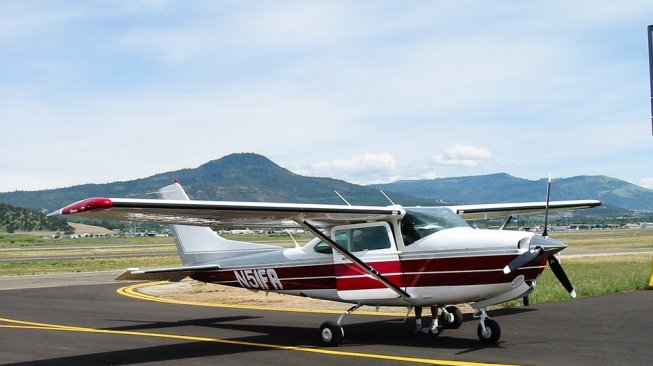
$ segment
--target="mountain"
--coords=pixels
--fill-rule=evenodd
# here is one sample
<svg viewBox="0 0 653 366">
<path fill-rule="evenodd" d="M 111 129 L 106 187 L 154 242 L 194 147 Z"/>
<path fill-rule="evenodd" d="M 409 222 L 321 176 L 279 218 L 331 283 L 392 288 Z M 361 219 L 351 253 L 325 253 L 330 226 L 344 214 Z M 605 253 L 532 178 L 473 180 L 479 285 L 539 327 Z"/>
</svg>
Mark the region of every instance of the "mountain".
<svg viewBox="0 0 653 366">
<path fill-rule="evenodd" d="M 88 184 L 58 189 L 38 191 L 21 191 L 0 193 L 0 201 L 14 205 L 40 211 L 44 210 L 51 211 L 84 198 L 100 196 L 107 197 L 127 197 L 156 198 L 150 192 L 155 192 L 160 188 L 170 184 L 176 179 L 180 181 L 191 198 L 199 200 L 219 200 L 343 204 L 342 200 L 334 193 L 335 189 L 352 204 L 371 205 L 388 205 L 387 201 L 378 190 L 329 178 L 307 177 L 295 174 L 271 161 L 263 156 L 251 153 L 237 153 L 214 160 L 193 169 L 184 169 L 160 174 L 136 180 L 103 184 Z M 395 194 L 391 197 L 398 202 L 410 205 L 428 204 L 431 200 L 425 200 L 402 194 Z"/>
<path fill-rule="evenodd" d="M 58 189 L 38 191 L 21 191 L 0 193 L 0 201 L 15 206 L 30 208 L 39 212 L 44 210 L 51 211 L 84 198 L 100 196 L 155 198 L 152 193 L 178 179 L 182 184 L 191 198 L 199 200 L 221 200 L 344 204 L 333 191 L 337 191 L 352 204 L 369 205 L 388 205 L 387 201 L 377 189 L 383 189 L 395 202 L 405 205 L 427 205 L 451 203 L 482 203 L 544 201 L 546 192 L 546 180 L 531 181 L 503 174 L 424 180 L 407 180 L 386 184 L 362 186 L 330 178 L 308 177 L 295 174 L 260 155 L 249 153 L 230 154 L 195 168 L 168 172 L 136 180 L 103 184 L 88 184 Z M 633 210 L 653 210 L 653 191 L 617 179 L 601 176 L 580 176 L 553 180 L 552 200 L 577 199 L 600 199 L 608 206 Z M 609 210 L 602 207 L 602 213 L 607 214 Z"/>
<path fill-rule="evenodd" d="M 541 201 L 546 200 L 546 179 L 536 180 L 528 180 L 514 177 L 504 173 L 478 176 L 419 180 L 404 180 L 386 184 L 379 184 L 368 186 L 390 192 L 410 194 L 423 199 L 441 199 L 445 201 L 461 203 L 483 203 Z M 577 177 L 555 179 L 552 184 L 551 200 L 583 199 L 597 199 L 609 206 L 614 206 L 630 210 L 653 210 L 653 190 L 643 188 L 621 180 L 604 176 L 575 176 Z"/>
</svg>

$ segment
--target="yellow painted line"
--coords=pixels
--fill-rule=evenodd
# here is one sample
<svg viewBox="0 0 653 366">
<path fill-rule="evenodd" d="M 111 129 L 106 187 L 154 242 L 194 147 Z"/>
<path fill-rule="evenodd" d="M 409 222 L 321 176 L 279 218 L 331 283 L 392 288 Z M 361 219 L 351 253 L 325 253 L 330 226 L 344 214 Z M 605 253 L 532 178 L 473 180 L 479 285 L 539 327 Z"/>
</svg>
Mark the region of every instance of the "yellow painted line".
<svg viewBox="0 0 653 366">
<path fill-rule="evenodd" d="M 232 304 L 210 303 L 168 299 L 145 294 L 137 291 L 140 288 L 168 283 L 165 281 L 156 282 L 142 283 L 119 288 L 117 292 L 122 295 L 137 299 L 164 303 L 186 305 L 210 307 L 244 309 L 253 310 L 276 311 L 291 312 L 308 313 L 331 314 L 341 314 L 345 312 L 344 310 L 311 309 L 305 308 L 296 308 L 280 307 L 257 305 Z M 380 316 L 399 316 L 403 317 L 407 313 L 391 312 L 356 311 L 355 315 Z"/>
<path fill-rule="evenodd" d="M 651 274 L 651 276 L 649 282 L 649 289 L 653 289 L 653 257 L 652 257 Z"/>
<path fill-rule="evenodd" d="M 447 366 L 480 366 L 484 365 L 503 366 L 499 364 L 458 361 L 433 359 L 376 354 L 342 351 L 321 348 L 297 346 L 289 346 L 241 341 L 214 338 L 160 333 L 156 333 L 132 331 L 123 331 L 61 325 L 23 321 L 4 318 L 0 318 L 0 322 L 8 323 L 12 325 L 4 325 L 0 324 L 0 328 L 56 331 L 75 332 L 98 334 L 124 335 L 145 337 L 162 338 L 201 342 L 207 342 L 232 345 L 263 348 L 320 354 L 338 356 L 343 356 L 364 358 L 385 360 L 426 364 L 433 364 Z"/>
</svg>

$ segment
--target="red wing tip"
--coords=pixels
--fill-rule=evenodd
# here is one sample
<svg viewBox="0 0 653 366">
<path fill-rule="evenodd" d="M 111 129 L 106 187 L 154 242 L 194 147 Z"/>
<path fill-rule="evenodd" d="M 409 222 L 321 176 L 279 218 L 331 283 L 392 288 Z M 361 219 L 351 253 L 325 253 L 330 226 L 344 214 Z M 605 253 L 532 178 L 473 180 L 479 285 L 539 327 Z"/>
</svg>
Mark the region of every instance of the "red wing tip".
<svg viewBox="0 0 653 366">
<path fill-rule="evenodd" d="M 61 209 L 61 214 L 65 215 L 70 214 L 74 214 L 98 210 L 108 209 L 112 207 L 113 203 L 110 198 L 106 198 L 97 197 L 95 198 L 91 198 L 76 202 Z"/>
</svg>

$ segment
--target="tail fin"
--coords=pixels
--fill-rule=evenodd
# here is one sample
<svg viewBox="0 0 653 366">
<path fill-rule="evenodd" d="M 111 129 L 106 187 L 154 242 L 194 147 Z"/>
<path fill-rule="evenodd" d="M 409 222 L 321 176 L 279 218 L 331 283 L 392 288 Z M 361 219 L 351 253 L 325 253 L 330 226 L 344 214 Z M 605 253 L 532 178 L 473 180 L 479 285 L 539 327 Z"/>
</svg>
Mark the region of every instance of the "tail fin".
<svg viewBox="0 0 653 366">
<path fill-rule="evenodd" d="M 173 234 L 179 255 L 183 266 L 195 266 L 209 264 L 218 264 L 223 260 L 230 258 L 267 251 L 278 250 L 279 248 L 273 246 L 228 240 L 221 237 L 210 228 L 206 227 L 179 225 L 172 225 Z M 160 189 L 159 192 L 161 198 L 169 200 L 191 200 L 178 182 L 173 183 L 173 184 Z"/>
</svg>

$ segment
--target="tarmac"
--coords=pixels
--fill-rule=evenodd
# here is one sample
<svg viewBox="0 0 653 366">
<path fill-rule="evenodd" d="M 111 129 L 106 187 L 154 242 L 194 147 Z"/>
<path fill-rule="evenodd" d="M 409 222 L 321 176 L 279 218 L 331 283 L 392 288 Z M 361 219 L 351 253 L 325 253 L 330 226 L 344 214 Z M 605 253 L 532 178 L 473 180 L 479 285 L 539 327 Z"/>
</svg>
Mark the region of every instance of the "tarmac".
<svg viewBox="0 0 653 366">
<path fill-rule="evenodd" d="M 489 312 L 502 328 L 502 336 L 498 346 L 486 347 L 478 341 L 476 333 L 478 321 L 466 316 L 466 322 L 458 330 L 446 330 L 440 336 L 412 335 L 412 320 L 404 321 L 403 317 L 383 315 L 351 315 L 344 320 L 345 338 L 340 347 L 326 348 L 319 345 L 319 325 L 324 321 L 337 319 L 338 315 L 316 312 L 300 312 L 278 309 L 203 306 L 155 301 L 141 297 L 124 296 L 129 292 L 117 291 L 130 284 L 112 282 L 115 273 L 104 273 L 27 277 L 0 278 L 0 365 L 128 365 L 145 363 L 199 365 L 215 364 L 290 365 L 298 364 L 341 365 L 385 365 L 408 364 L 467 365 L 501 364 L 544 365 L 648 364 L 653 358 L 653 316 L 653 291 L 632 292 Z"/>
</svg>

